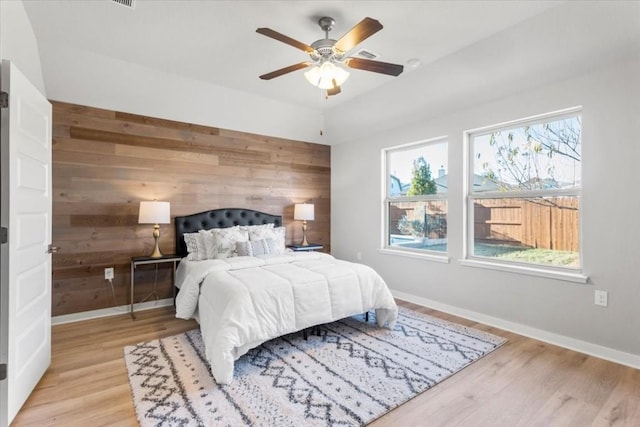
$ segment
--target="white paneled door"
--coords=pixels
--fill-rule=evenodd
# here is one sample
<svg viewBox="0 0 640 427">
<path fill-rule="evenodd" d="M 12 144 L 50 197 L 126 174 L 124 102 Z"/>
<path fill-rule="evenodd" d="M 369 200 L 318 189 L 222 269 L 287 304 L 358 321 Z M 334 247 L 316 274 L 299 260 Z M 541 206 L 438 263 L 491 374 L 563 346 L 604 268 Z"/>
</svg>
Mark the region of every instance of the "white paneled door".
<svg viewBox="0 0 640 427">
<path fill-rule="evenodd" d="M 51 359 L 51 258 L 49 247 L 51 240 L 52 192 L 51 181 L 51 139 L 52 119 L 51 104 L 25 77 L 12 62 L 2 60 L 1 81 L 2 92 L 8 93 L 8 108 L 2 108 L 1 182 L 2 224 L 8 231 L 7 243 L 2 244 L 1 285 L 2 324 L 3 358 L 0 362 L 6 364 L 6 380 L 2 380 L 2 393 L 0 425 L 10 423 L 48 367 Z"/>
</svg>

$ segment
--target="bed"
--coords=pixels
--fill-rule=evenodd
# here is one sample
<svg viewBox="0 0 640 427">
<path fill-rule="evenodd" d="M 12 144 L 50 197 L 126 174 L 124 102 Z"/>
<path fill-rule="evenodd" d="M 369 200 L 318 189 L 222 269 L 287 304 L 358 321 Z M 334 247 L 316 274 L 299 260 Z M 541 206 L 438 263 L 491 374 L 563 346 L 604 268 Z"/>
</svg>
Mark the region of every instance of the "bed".
<svg viewBox="0 0 640 427">
<path fill-rule="evenodd" d="M 234 362 L 249 350 L 273 338 L 344 318 L 375 310 L 377 325 L 393 327 L 397 316 L 397 306 L 383 279 L 370 267 L 337 259 L 327 253 L 286 251 L 284 247 L 284 230 L 281 216 L 245 209 L 217 209 L 175 218 L 176 252 L 182 259 L 176 272 L 176 286 L 180 289 L 176 299 L 176 317 L 198 320 L 205 345 L 205 354 L 214 377 L 219 384 L 229 384 L 233 379 Z M 238 239 L 234 242 L 230 239 L 231 235 Z"/>
</svg>

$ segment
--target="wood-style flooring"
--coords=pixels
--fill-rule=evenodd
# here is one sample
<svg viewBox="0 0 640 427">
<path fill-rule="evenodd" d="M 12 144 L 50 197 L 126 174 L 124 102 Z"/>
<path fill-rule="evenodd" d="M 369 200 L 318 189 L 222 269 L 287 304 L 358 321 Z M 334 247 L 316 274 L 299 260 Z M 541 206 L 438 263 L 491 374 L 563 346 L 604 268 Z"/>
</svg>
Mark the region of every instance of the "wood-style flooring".
<svg viewBox="0 0 640 427">
<path fill-rule="evenodd" d="M 402 306 L 505 337 L 509 342 L 485 357 L 370 424 L 374 427 L 391 426 L 561 426 L 640 426 L 640 370 L 627 367 L 405 302 L 398 302 Z M 52 365 L 15 419 L 12 426 L 137 426 L 123 355 L 123 346 L 182 332 L 197 327 L 195 322 L 175 319 L 172 306 L 137 313 L 137 320 L 132 321 L 128 314 L 93 320 L 54 326 L 52 334 Z"/>
</svg>

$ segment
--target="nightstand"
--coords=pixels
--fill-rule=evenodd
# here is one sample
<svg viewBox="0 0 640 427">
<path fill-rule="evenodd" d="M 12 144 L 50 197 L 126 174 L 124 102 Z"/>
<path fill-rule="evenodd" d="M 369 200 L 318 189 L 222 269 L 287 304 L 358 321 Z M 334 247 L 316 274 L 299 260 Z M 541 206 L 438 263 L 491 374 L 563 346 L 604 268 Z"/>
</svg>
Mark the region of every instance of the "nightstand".
<svg viewBox="0 0 640 427">
<path fill-rule="evenodd" d="M 153 258 L 148 256 L 134 257 L 131 258 L 131 279 L 130 283 L 131 305 L 130 315 L 135 321 L 134 308 L 134 299 L 135 277 L 134 273 L 137 266 L 151 264 L 155 265 L 155 278 L 152 292 L 144 298 L 141 302 L 143 302 L 153 295 L 155 295 L 157 300 L 158 296 L 156 292 L 158 268 L 158 265 L 162 263 L 173 263 L 172 278 L 172 284 L 174 296 L 175 298 L 175 281 L 176 265 L 182 258 L 173 254 L 167 254 L 169 255 L 164 255 L 158 258 Z"/>
<path fill-rule="evenodd" d="M 294 251 L 308 251 L 308 252 L 321 250 L 323 249 L 323 245 L 319 244 L 310 243 L 306 246 L 298 245 L 287 245 L 287 249 L 288 248 Z"/>
</svg>

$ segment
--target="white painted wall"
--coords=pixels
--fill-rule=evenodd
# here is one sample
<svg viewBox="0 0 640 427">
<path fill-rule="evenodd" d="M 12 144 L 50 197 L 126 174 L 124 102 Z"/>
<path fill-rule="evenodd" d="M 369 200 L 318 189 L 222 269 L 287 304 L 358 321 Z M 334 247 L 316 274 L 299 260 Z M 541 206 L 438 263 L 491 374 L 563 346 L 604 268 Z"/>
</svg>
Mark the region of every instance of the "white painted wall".
<svg viewBox="0 0 640 427">
<path fill-rule="evenodd" d="M 223 87 L 108 57 L 76 48 L 58 46 L 54 49 L 46 49 L 46 42 L 42 50 L 42 62 L 49 99 L 107 109 L 252 133 L 312 142 L 326 143 L 319 134 L 319 119 L 318 112 L 272 100 L 245 92 Z"/>
<path fill-rule="evenodd" d="M 411 123 L 396 122 L 393 129 L 357 139 L 352 143 L 334 146 L 332 150 L 332 253 L 337 257 L 355 261 L 357 252 L 362 252 L 362 261 L 376 269 L 393 290 L 463 313 L 470 313 L 475 317 L 493 319 L 502 324 L 513 325 L 521 332 L 538 331 L 532 335 L 552 335 L 557 342 L 572 343 L 577 339 L 582 350 L 593 344 L 617 351 L 616 357 L 640 365 L 640 277 L 637 270 L 640 259 L 640 229 L 637 218 L 640 208 L 638 170 L 640 155 L 640 60 L 636 58 L 606 66 L 579 76 L 519 92 L 517 86 L 511 86 L 512 95 L 486 103 L 480 103 L 444 116 Z M 465 130 L 580 105 L 583 106 L 583 195 L 581 217 L 583 232 L 584 272 L 591 278 L 587 285 L 463 266 L 458 261 L 462 256 L 463 186 L 463 134 Z M 382 205 L 381 148 L 442 135 L 449 136 L 449 203 L 448 234 L 451 263 L 445 264 L 378 253 L 381 241 Z M 609 308 L 594 306 L 594 288 L 609 291 Z"/>
<path fill-rule="evenodd" d="M 8 1 L 0 1 L 0 59 L 6 59 L 12 61 L 41 93 L 46 94 L 41 65 L 37 41 L 32 27 L 24 7 L 22 0 Z"/>
<path fill-rule="evenodd" d="M 515 90 L 522 91 L 580 74 L 588 70 L 637 54 L 640 50 L 640 2 L 588 1 L 570 1 L 534 17 L 465 47 L 439 60 L 414 69 L 407 67 L 402 75 L 377 89 L 327 111 L 326 120 L 328 127 L 326 134 L 335 144 L 353 141 L 366 133 L 381 132 L 392 124 L 423 120 L 450 114 L 465 108 L 472 108 L 479 100 L 488 101 L 508 96 Z"/>
</svg>

